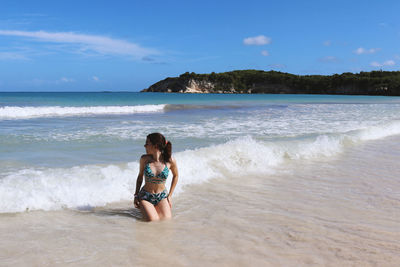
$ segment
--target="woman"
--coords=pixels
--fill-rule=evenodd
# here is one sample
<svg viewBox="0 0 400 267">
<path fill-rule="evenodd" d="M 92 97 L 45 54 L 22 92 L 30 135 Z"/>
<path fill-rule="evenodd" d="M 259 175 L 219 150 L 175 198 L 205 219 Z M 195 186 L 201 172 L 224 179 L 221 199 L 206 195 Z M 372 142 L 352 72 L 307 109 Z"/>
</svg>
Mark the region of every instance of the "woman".
<svg viewBox="0 0 400 267">
<path fill-rule="evenodd" d="M 149 221 L 156 221 L 164 219 L 169 219 L 173 216 L 171 212 L 172 206 L 172 196 L 178 180 L 178 171 L 176 162 L 174 158 L 172 158 L 172 146 L 171 142 L 167 141 L 163 135 L 159 133 L 153 133 L 148 135 L 144 146 L 146 150 L 146 154 L 141 156 L 139 174 L 137 178 L 136 188 L 134 202 L 136 208 L 140 208 L 145 218 Z M 171 169 L 173 176 L 169 194 L 165 187 L 165 183 L 168 177 L 169 171 Z M 143 181 L 143 175 L 145 178 L 145 184 L 141 190 L 139 191 Z"/>
</svg>

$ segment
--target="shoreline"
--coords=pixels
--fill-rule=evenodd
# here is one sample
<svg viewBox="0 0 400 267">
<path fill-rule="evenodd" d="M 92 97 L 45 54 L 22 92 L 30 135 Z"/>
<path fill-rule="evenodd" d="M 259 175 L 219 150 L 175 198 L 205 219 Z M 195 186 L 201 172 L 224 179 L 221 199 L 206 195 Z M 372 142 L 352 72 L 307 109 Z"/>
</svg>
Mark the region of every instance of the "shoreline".
<svg viewBox="0 0 400 267">
<path fill-rule="evenodd" d="M 193 94 L 194 95 L 198 94 L 211 95 L 263 95 L 263 96 L 267 95 L 276 96 L 281 95 L 288 96 L 292 95 L 293 96 L 302 96 L 300 95 L 309 96 L 347 96 L 351 97 L 352 96 L 357 97 L 361 96 L 370 97 L 386 97 L 390 98 L 391 97 L 397 98 L 400 96 L 394 95 L 396 96 L 386 95 L 367 95 L 359 94 L 361 95 L 356 94 L 352 95 L 353 94 L 334 94 L 304 93 L 281 93 L 283 94 L 275 93 L 253 93 L 249 94 L 245 93 L 235 93 L 231 92 L 227 93 L 219 93 L 211 92 L 207 93 L 201 92 L 202 93 L 185 92 L 179 93 L 181 92 L 155 92 L 133 91 L 111 91 L 107 92 L 97 91 L 90 91 L 86 92 L 76 91 L 67 91 L 63 92 L 57 91 L 13 91 L 15 92 L 7 91 L 3 91 L 5 92 L 0 92 L 0 96 L 2 94 L 61 94 L 105 94 L 152 94 L 185 95 L 183 94 L 189 95 Z"/>
<path fill-rule="evenodd" d="M 398 208 L 395 196 L 385 194 L 385 188 L 389 187 L 396 191 L 400 189 L 400 185 L 396 178 L 396 165 L 392 165 L 400 159 L 392 158 L 396 153 L 400 135 L 379 140 L 371 141 L 348 150 L 338 157 L 291 163 L 282 167 L 280 172 L 268 175 L 246 177 L 245 184 L 242 177 L 218 177 L 206 183 L 189 185 L 174 201 L 174 215 L 171 221 L 147 223 L 141 221 L 139 212 L 132 207 L 132 203 L 126 201 L 88 210 L 39 211 L 9 215 L 0 214 L 0 232 L 3 238 L 0 244 L 0 257 L 5 265 L 66 265 L 71 263 L 89 265 L 135 265 L 152 266 L 162 257 L 165 264 L 204 266 L 203 264 L 239 266 L 251 264 L 258 266 L 341 265 L 372 266 L 376 265 L 395 266 L 400 263 L 398 239 L 400 235 L 396 230 L 395 212 Z M 381 171 L 378 166 L 387 166 Z"/>
</svg>

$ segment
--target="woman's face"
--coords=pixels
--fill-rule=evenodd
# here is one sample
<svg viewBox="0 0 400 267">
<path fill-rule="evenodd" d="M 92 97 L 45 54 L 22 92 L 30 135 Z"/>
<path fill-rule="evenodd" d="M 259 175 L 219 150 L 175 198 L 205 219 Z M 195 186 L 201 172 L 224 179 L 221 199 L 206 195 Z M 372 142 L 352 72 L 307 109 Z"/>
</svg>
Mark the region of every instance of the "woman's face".
<svg viewBox="0 0 400 267">
<path fill-rule="evenodd" d="M 144 146 L 146 151 L 146 154 L 148 154 L 152 153 L 153 149 L 154 151 L 154 146 L 150 141 L 149 139 L 146 139 L 146 142 Z"/>
</svg>

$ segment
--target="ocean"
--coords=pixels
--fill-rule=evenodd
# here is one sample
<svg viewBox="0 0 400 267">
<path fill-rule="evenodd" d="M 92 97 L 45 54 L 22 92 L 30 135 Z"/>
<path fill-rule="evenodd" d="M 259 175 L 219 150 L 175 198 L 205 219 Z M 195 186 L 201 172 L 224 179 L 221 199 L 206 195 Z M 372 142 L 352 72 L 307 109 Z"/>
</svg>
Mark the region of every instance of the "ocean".
<svg viewBox="0 0 400 267">
<path fill-rule="evenodd" d="M 0 266 L 106 265 L 151 266 L 158 264 L 185 266 L 336 266 L 400 266 L 400 98 L 374 96 L 289 95 L 181 94 L 113 92 L 94 93 L 0 93 Z M 141 214 L 132 204 L 140 157 L 143 153 L 146 134 L 160 131 L 172 144 L 179 171 L 179 179 L 173 200 L 173 220 L 166 222 L 146 223 L 141 220 Z"/>
</svg>

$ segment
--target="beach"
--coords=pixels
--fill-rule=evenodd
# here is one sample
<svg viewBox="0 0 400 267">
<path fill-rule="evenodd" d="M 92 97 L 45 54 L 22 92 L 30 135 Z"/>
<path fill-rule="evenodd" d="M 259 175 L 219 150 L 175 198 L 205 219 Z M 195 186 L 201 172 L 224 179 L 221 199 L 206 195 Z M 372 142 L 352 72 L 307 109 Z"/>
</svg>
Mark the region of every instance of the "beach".
<svg viewBox="0 0 400 267">
<path fill-rule="evenodd" d="M 392 97 L 273 95 L 248 96 L 216 95 L 112 94 L 80 94 L 74 95 L 49 94 L 38 96 L 0 94 L 0 139 L 2 150 L 0 154 L 0 190 L 3 200 L 0 206 L 0 266 L 111 266 L 115 265 L 142 266 L 166 265 L 191 266 L 398 266 L 400 262 L 400 178 L 400 122 L 400 99 Z M 172 142 L 181 177 L 173 201 L 173 220 L 146 224 L 132 202 L 140 155 L 144 153 L 143 146 L 146 134 L 159 130 Z M 23 108 L 25 113 L 12 114 L 10 109 Z"/>
</svg>

